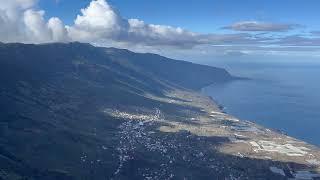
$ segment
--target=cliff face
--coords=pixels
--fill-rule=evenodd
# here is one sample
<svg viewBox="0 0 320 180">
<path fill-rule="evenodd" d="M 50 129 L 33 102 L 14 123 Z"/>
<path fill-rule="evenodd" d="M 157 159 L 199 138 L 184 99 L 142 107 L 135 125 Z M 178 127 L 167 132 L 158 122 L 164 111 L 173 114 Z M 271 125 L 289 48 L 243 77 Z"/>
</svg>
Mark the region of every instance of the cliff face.
<svg viewBox="0 0 320 180">
<path fill-rule="evenodd" d="M 0 179 L 37 179 L 41 180 L 64 179 L 68 180 L 73 179 L 284 179 L 296 177 L 318 177 L 320 165 L 320 154 L 317 148 L 300 141 L 272 131 L 246 121 L 242 121 L 221 112 L 211 99 L 193 91 L 211 83 L 226 82 L 234 78 L 222 69 L 173 60 L 153 54 L 138 54 L 126 50 L 99 48 L 87 44 L 71 43 L 65 44 L 31 45 L 15 44 L 0 44 Z"/>
</svg>

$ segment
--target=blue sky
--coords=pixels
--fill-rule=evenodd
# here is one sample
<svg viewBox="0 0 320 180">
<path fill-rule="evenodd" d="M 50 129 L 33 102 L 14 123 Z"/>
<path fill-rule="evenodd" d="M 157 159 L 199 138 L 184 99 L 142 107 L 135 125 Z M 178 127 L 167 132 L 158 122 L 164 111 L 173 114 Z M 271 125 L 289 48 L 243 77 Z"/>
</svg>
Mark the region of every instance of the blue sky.
<svg viewBox="0 0 320 180">
<path fill-rule="evenodd" d="M 320 13 L 319 9 L 320 5 L 320 1 L 316 0 L 265 0 L 243 0 L 239 1 L 229 0 L 190 0 L 186 1 L 182 0 L 137 0 L 133 1 L 129 0 L 108 0 L 109 4 L 119 11 L 124 18 L 135 18 L 143 20 L 148 23 L 169 25 L 179 27 L 198 32 L 205 33 L 211 33 L 219 30 L 219 28 L 238 21 L 250 20 L 270 22 L 291 23 L 300 24 L 306 26 L 306 29 L 320 29 L 320 25 L 319 21 Z M 81 8 L 85 8 L 92 0 L 40 0 L 39 6 L 46 11 L 46 17 L 56 16 L 60 18 L 67 24 L 72 24 L 76 16 L 79 12 Z"/>
<path fill-rule="evenodd" d="M 113 0 L 109 2 L 114 5 L 121 13 L 124 17 L 131 18 L 133 17 L 143 19 L 149 23 L 165 24 L 182 27 L 188 29 L 199 32 L 209 33 L 217 30 L 221 27 L 235 22 L 247 20 L 252 20 L 272 22 L 295 23 L 305 25 L 311 28 L 320 29 L 320 25 L 318 17 L 320 17 L 320 13 L 319 9 L 320 5 L 320 1 L 314 0 L 240 0 L 186 0 L 188 1 L 180 0 L 139 0 L 135 1 L 121 0 Z"/>
<path fill-rule="evenodd" d="M 174 58 L 195 60 L 196 59 L 209 59 L 214 58 L 227 59 L 231 57 L 251 59 L 258 57 L 265 60 L 270 57 L 300 59 L 306 58 L 315 59 L 320 58 L 320 25 L 319 21 L 320 13 L 318 9 L 320 5 L 320 0 L 178 0 L 39 0 L 0 0 L 0 22 L 2 26 L 0 33 L 0 41 L 5 42 L 42 43 L 80 41 L 99 46 L 124 48 L 139 52 L 148 52 L 157 53 Z"/>
</svg>

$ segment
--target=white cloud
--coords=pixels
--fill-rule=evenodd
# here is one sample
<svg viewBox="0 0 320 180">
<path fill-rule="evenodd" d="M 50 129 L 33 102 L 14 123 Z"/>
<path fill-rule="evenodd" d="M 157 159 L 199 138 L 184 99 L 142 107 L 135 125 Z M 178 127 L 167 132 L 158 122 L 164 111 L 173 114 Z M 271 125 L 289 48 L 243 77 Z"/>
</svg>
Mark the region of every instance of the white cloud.
<svg viewBox="0 0 320 180">
<path fill-rule="evenodd" d="M 257 52 L 268 51 L 271 47 L 257 48 L 263 45 L 278 45 L 278 47 L 272 47 L 272 50 L 277 50 L 282 51 L 279 46 L 297 46 L 301 45 L 306 46 L 319 46 L 319 38 L 311 37 L 307 38 L 298 36 L 280 36 L 273 37 L 270 32 L 278 31 L 282 32 L 287 31 L 296 27 L 296 25 L 250 21 L 239 22 L 224 28 L 247 32 L 243 33 L 219 34 L 202 34 L 189 31 L 182 28 L 163 25 L 150 24 L 138 19 L 125 19 L 105 0 L 92 0 L 88 6 L 82 9 L 73 24 L 66 26 L 58 17 L 52 17 L 47 21 L 44 17 L 45 12 L 37 8 L 37 0 L 0 0 L 0 41 L 5 42 L 13 42 L 36 43 L 77 41 L 91 43 L 102 46 L 112 46 L 145 52 L 155 52 L 163 54 L 169 54 L 172 58 L 173 54 L 179 54 L 183 57 L 196 53 L 204 55 L 212 56 L 212 54 L 235 54 L 235 52 L 255 51 Z M 265 31 L 270 33 L 264 33 L 256 34 L 255 31 Z M 290 50 L 294 48 L 287 48 Z"/>
<path fill-rule="evenodd" d="M 224 27 L 224 29 L 229 29 L 237 31 L 268 31 L 275 32 L 288 31 L 298 27 L 300 26 L 296 24 L 277 23 L 266 22 L 252 21 L 240 21 L 242 22 L 237 22 L 229 26 Z"/>
<path fill-rule="evenodd" d="M 74 22 L 74 26 L 68 27 L 69 34 L 72 40 L 83 41 L 94 41 L 102 38 L 105 39 L 116 39 L 122 32 L 126 30 L 127 22 L 120 17 L 105 0 L 93 0 L 87 8 L 81 10 L 82 15 L 78 15 Z"/>
<path fill-rule="evenodd" d="M 45 12 L 42 10 L 34 10 L 33 8 L 36 4 L 38 0 L 0 0 L 0 21 L 1 25 L 0 34 L 0 41 L 7 42 L 13 42 L 36 43 L 55 42 L 59 41 L 63 41 L 67 37 L 67 32 L 61 20 L 57 18 L 52 18 L 47 22 L 45 21 L 44 16 Z"/>
<path fill-rule="evenodd" d="M 23 40 L 24 28 L 25 27 L 22 27 L 23 23 L 23 19 L 20 18 L 23 17 L 24 11 L 29 8 L 36 4 L 36 0 L 9 0 L 11 1 L 5 0 L 0 0 L 0 21 L 1 25 L 0 32 L 0 41 L 9 42 L 13 41 L 13 42 L 17 41 L 18 42 Z"/>
<path fill-rule="evenodd" d="M 246 33 L 238 34 L 200 34 L 185 30 L 181 28 L 163 25 L 148 24 L 141 20 L 137 19 L 125 19 L 108 4 L 106 0 L 92 0 L 86 8 L 81 9 L 81 13 L 77 16 L 72 25 L 68 26 L 64 26 L 62 21 L 56 17 L 52 18 L 47 22 L 44 18 L 44 11 L 40 10 L 35 10 L 36 0 L 13 0 L 9 1 L 1 0 L 0 1 L 4 1 L 0 14 L 0 22 L 5 26 L 1 30 L 0 41 L 9 42 L 23 42 L 42 43 L 46 42 L 75 41 L 104 44 L 117 44 L 133 46 L 139 45 L 148 46 L 173 46 L 179 48 L 191 48 L 198 45 L 207 44 L 217 44 L 232 43 L 236 44 L 245 43 L 259 43 L 260 39 Z"/>
<path fill-rule="evenodd" d="M 44 11 L 40 11 L 28 10 L 24 12 L 24 16 L 23 16 L 26 29 L 26 33 L 30 38 L 31 39 L 35 39 L 36 42 L 45 42 L 49 40 L 50 36 L 49 30 L 46 26 L 46 24 L 43 17 L 44 13 Z"/>
<path fill-rule="evenodd" d="M 37 2 L 37 0 L 0 0 L 0 5 L 1 3 L 0 9 L 3 10 L 7 11 L 8 14 L 11 18 L 12 16 L 10 15 L 15 15 L 16 10 L 22 10 L 27 9 L 34 6 Z"/>
<path fill-rule="evenodd" d="M 104 0 L 93 0 L 87 8 L 81 10 L 81 15 L 78 15 L 72 26 L 68 27 L 69 34 L 72 40 L 83 41 L 118 41 L 124 43 L 135 43 L 149 45 L 185 45 L 197 43 L 196 38 L 196 34 L 179 28 L 175 28 L 170 26 L 147 24 L 140 20 L 136 19 L 124 19 Z"/>
<path fill-rule="evenodd" d="M 129 26 L 128 33 L 130 41 L 148 45 L 163 45 L 182 46 L 180 47 L 187 46 L 192 46 L 197 44 L 201 44 L 200 39 L 196 37 L 200 36 L 199 35 L 195 33 L 184 30 L 181 28 L 176 28 L 169 26 L 149 24 L 147 24 L 140 20 L 136 19 L 130 19 L 128 20 Z"/>
<path fill-rule="evenodd" d="M 68 34 L 67 30 L 64 25 L 62 21 L 58 18 L 56 17 L 52 17 L 54 18 L 50 18 L 47 24 L 48 29 L 50 30 L 51 36 L 51 40 L 55 42 L 65 42 L 70 40 L 68 36 Z"/>
<path fill-rule="evenodd" d="M 216 44 L 229 42 L 238 43 L 258 42 L 258 40 L 251 35 L 243 33 L 239 34 L 225 34 L 221 35 L 217 34 L 201 34 L 188 31 L 179 27 L 175 27 L 163 25 L 148 24 L 141 20 L 137 19 L 125 19 L 117 12 L 104 0 L 92 0 L 88 7 L 81 9 L 81 14 L 77 16 L 73 25 L 67 27 L 69 37 L 74 41 L 89 42 L 101 44 L 113 44 L 135 46 L 139 45 L 148 46 L 173 46 L 177 48 L 191 48 L 197 45 L 206 44 Z"/>
</svg>

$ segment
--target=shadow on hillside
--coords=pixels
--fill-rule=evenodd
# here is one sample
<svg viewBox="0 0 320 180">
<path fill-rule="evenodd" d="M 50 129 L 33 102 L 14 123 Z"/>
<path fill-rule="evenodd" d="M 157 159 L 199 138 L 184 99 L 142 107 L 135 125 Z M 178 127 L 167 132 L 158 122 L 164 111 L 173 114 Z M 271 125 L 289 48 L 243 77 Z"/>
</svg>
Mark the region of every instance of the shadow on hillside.
<svg viewBox="0 0 320 180">
<path fill-rule="evenodd" d="M 97 115 L 84 118 L 78 123 L 86 123 L 85 118 L 88 122 L 84 126 L 88 127 L 88 132 L 77 129 L 67 129 L 63 130 L 51 129 L 41 133 L 37 132 L 13 131 L 15 137 L 5 137 L 9 141 L 5 143 L 0 135 L 0 144 L 7 144 L 6 148 L 0 148 L 0 178 L 5 180 L 10 179 L 63 180 L 82 179 L 124 179 L 122 180 L 143 179 L 149 177 L 152 179 L 166 179 L 173 176 L 173 179 L 222 179 L 236 177 L 243 179 L 286 179 L 292 177 L 289 167 L 293 169 L 299 169 L 310 168 L 305 165 L 292 162 L 281 162 L 277 161 L 248 158 L 222 153 L 218 149 L 225 144 L 229 142 L 228 138 L 212 136 L 208 137 L 194 135 L 187 131 L 183 131 L 166 133 L 157 130 L 164 124 L 156 123 L 151 126 L 144 126 L 137 128 L 137 122 L 123 134 L 120 125 L 129 121 Z M 119 165 L 119 158 L 121 154 L 119 148 L 121 139 L 125 140 L 122 145 L 132 145 L 136 147 L 125 154 L 133 158 L 125 162 L 118 175 L 114 174 Z M 272 166 L 283 169 L 287 177 L 273 173 L 268 169 Z M 11 147 L 21 148 L 15 150 Z M 89 132 L 95 128 L 95 132 Z M 82 116 L 86 112 L 81 112 Z"/>
<path fill-rule="evenodd" d="M 187 131 L 171 132 L 167 133 L 158 131 L 150 137 L 157 140 L 158 144 L 165 144 L 168 148 L 164 154 L 160 151 L 149 151 L 144 147 L 137 145 L 137 149 L 131 154 L 134 158 L 127 162 L 118 176 L 110 176 L 115 179 L 123 179 L 127 180 L 132 179 L 140 179 L 143 177 L 149 177 L 152 179 L 165 179 L 169 177 L 173 177 L 173 179 L 230 179 L 234 178 L 245 179 L 284 179 L 293 178 L 294 176 L 292 169 L 313 169 L 309 166 L 293 162 L 285 162 L 262 159 L 257 159 L 222 153 L 218 149 L 226 143 L 231 142 L 225 137 L 210 136 L 210 137 L 199 136 L 192 134 Z M 271 172 L 270 167 L 275 167 L 283 170 L 284 175 Z M 158 129 L 162 124 L 157 124 L 151 129 Z"/>
</svg>

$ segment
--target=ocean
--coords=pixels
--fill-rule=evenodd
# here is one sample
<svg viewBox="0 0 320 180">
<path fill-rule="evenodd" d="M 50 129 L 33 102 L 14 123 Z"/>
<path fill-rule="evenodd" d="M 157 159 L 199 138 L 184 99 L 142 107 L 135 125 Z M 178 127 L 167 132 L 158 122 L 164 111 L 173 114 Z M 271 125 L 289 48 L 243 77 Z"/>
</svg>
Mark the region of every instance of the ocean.
<svg viewBox="0 0 320 180">
<path fill-rule="evenodd" d="M 250 120 L 266 127 L 283 131 L 287 134 L 296 138 L 303 140 L 312 144 L 320 146 L 320 65 L 316 64 L 282 63 L 258 63 L 252 64 L 248 63 L 244 64 L 239 64 L 229 65 L 225 68 L 233 74 L 250 78 L 250 80 L 238 80 L 227 83 L 211 85 L 202 89 L 203 93 L 212 97 L 216 102 L 224 107 L 226 112 L 239 118 L 245 120 Z"/>
</svg>

